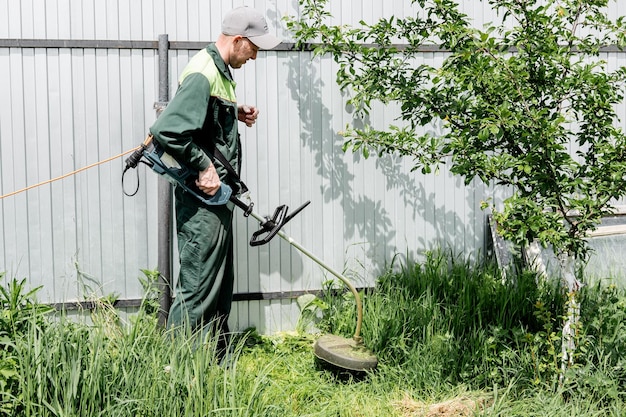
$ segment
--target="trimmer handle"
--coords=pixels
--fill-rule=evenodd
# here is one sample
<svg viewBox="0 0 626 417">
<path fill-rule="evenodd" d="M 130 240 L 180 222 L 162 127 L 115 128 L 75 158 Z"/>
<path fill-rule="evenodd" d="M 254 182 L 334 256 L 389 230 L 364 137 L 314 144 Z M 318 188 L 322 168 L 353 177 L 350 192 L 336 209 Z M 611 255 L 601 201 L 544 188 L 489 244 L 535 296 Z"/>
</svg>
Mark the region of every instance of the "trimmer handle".
<svg viewBox="0 0 626 417">
<path fill-rule="evenodd" d="M 267 217 L 265 219 L 261 224 L 261 229 L 253 233 L 250 242 L 250 246 L 259 246 L 269 242 L 283 226 L 288 210 L 288 206 L 282 205 L 277 207 L 272 218 L 271 219 Z"/>
<path fill-rule="evenodd" d="M 173 184 L 179 186 L 205 204 L 210 206 L 217 205 L 223 205 L 228 202 L 232 194 L 232 188 L 227 184 L 222 182 L 221 186 L 214 195 L 210 196 L 197 189 L 189 185 L 194 183 L 192 182 L 188 183 L 189 178 L 194 179 L 198 177 L 198 171 L 192 169 L 179 163 L 162 149 L 156 141 L 152 140 L 147 145 L 143 146 L 142 156 L 147 160 L 147 164 L 155 172 L 162 176 Z M 132 163 L 133 154 L 127 161 L 127 166 Z"/>
<path fill-rule="evenodd" d="M 288 214 L 288 207 L 284 205 L 277 207 L 272 218 L 265 217 L 265 218 L 261 223 L 261 228 L 257 232 L 253 233 L 250 243 L 251 246 L 259 246 L 268 243 L 280 230 L 283 226 L 308 205 L 311 201 L 308 201 L 302 205 L 290 214 Z"/>
</svg>

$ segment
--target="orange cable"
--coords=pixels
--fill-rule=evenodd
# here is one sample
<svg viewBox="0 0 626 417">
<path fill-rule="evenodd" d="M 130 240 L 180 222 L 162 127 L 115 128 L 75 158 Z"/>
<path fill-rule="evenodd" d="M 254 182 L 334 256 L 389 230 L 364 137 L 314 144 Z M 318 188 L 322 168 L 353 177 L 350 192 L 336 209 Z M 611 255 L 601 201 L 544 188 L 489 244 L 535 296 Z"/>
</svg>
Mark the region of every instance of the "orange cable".
<svg viewBox="0 0 626 417">
<path fill-rule="evenodd" d="M 127 154 L 135 151 L 141 148 L 141 146 L 132 149 L 124 152 L 120 154 L 106 159 L 92 164 L 55 178 L 44 181 L 10 193 L 0 196 L 0 200 L 40 186 L 51 183 L 55 181 L 63 179 L 99 165 L 106 163 L 118 158 Z"/>
</svg>

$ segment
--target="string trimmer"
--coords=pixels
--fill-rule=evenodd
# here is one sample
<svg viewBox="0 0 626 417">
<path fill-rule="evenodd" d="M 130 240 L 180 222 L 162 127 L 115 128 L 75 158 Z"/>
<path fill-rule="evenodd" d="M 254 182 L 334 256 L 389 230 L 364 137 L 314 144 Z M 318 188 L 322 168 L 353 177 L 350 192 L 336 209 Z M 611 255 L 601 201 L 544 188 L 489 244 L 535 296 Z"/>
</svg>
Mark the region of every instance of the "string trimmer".
<svg viewBox="0 0 626 417">
<path fill-rule="evenodd" d="M 366 371 L 376 368 L 378 362 L 376 356 L 364 346 L 360 334 L 363 314 L 361 298 L 358 292 L 349 280 L 284 233 L 281 228 L 311 203 L 308 201 L 290 213 L 287 205 L 281 205 L 277 207 L 272 217 L 261 216 L 254 212 L 252 201 L 247 204 L 234 194 L 231 187 L 223 182 L 215 196 L 209 196 L 187 185 L 189 179 L 197 177 L 198 173 L 177 161 L 163 150 L 149 134 L 145 141 L 131 156 L 127 158 L 124 173 L 131 168 L 136 168 L 140 162 L 146 164 L 155 172 L 161 175 L 174 184 L 181 187 L 207 205 L 222 205 L 230 201 L 244 211 L 244 217 L 253 216 L 260 224 L 260 229 L 253 234 L 249 243 L 252 247 L 268 243 L 273 237 L 277 235 L 343 282 L 349 288 L 355 299 L 357 311 L 357 319 L 355 332 L 351 339 L 333 335 L 324 335 L 318 338 L 314 345 L 315 357 L 337 367 L 353 371 Z M 232 173 L 232 168 L 224 158 L 216 158 Z M 249 200 L 249 194 L 246 188 L 245 196 Z"/>
</svg>

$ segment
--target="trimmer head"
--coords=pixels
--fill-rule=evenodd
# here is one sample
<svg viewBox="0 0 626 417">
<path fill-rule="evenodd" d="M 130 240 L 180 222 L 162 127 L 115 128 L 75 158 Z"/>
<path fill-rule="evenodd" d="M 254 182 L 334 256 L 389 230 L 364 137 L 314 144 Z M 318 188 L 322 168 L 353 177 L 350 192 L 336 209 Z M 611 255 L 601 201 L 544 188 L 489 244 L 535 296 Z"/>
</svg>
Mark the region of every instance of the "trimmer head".
<svg viewBox="0 0 626 417">
<path fill-rule="evenodd" d="M 346 338 L 334 335 L 323 335 L 314 344 L 314 353 L 317 358 L 330 364 L 336 367 L 352 371 L 366 371 L 376 369 L 378 362 L 376 356 L 365 347 L 362 343 L 358 342 L 353 338 Z"/>
</svg>

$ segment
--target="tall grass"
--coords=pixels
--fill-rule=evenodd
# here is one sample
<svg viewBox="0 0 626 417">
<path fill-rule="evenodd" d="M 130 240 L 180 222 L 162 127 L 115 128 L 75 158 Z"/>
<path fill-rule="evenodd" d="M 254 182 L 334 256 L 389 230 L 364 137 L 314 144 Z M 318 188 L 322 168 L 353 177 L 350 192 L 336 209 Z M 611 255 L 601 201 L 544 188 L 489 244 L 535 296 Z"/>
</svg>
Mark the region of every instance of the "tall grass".
<svg viewBox="0 0 626 417">
<path fill-rule="evenodd" d="M 221 416 L 251 416 L 272 406 L 262 403 L 263 369 L 241 370 L 234 366 L 219 366 L 215 353 L 215 338 L 210 338 L 201 343 L 197 339 L 198 335 L 162 332 L 153 320 L 142 320 L 131 326 L 120 325 L 112 313 L 105 313 L 106 319 L 97 316 L 92 327 L 62 319 L 44 329 L 33 327 L 15 344 L 15 352 L 23 372 L 20 383 L 24 400 L 20 405 L 20 415 L 29 416 Z"/>
<path fill-rule="evenodd" d="M 130 323 L 123 323 L 112 305 L 106 301 L 99 302 L 91 315 L 91 324 L 81 323 L 68 319 L 62 314 L 54 320 L 43 320 L 40 309 L 31 308 L 31 302 L 12 302 L 18 299 L 31 299 L 32 293 L 23 293 L 23 281 L 4 291 L 2 299 L 5 314 L 2 321 L 9 329 L 0 334 L 5 354 L 0 357 L 0 370 L 12 365 L 11 380 L 0 387 L 3 396 L 0 415 L 18 416 L 236 416 L 271 415 L 272 405 L 263 402 L 264 368 L 238 370 L 236 363 L 242 347 L 234 342 L 231 347 L 233 359 L 220 365 L 216 352 L 217 335 L 210 335 L 201 341 L 201 335 L 178 329 L 166 331 L 159 327 L 155 316 L 142 309 Z"/>
<path fill-rule="evenodd" d="M 561 331 L 567 298 L 558 281 L 543 279 L 527 271 L 509 280 L 503 280 L 496 265 L 491 263 L 472 263 L 442 251 L 434 251 L 427 254 L 424 263 L 405 265 L 400 272 L 390 272 L 379 278 L 375 291 L 364 295 L 364 318 L 363 335 L 370 348 L 376 352 L 388 378 L 399 381 L 416 392 L 444 392 L 458 386 L 464 386 L 471 390 L 492 391 L 496 387 L 507 390 L 509 396 L 523 397 L 530 393 L 540 393 L 534 400 L 544 402 L 542 395 L 572 404 L 571 398 L 584 399 L 582 407 L 600 408 L 606 412 L 617 404 L 623 405 L 626 398 L 626 292 L 614 286 L 606 288 L 599 285 L 584 288 L 580 295 L 582 310 L 575 364 L 563 374 L 560 363 Z M 319 325 L 326 331 L 349 335 L 354 322 L 352 299 L 345 297 L 324 299 L 331 307 L 325 321 Z M 550 408 L 557 416 L 569 407 L 558 406 L 559 411 Z"/>
<path fill-rule="evenodd" d="M 431 252 L 423 263 L 406 265 L 400 270 L 381 276 L 374 291 L 363 294 L 365 316 L 362 336 L 379 360 L 379 368 L 362 379 L 340 376 L 319 366 L 312 353 L 313 334 L 299 332 L 261 336 L 251 329 L 233 340 L 229 359 L 220 362 L 215 353 L 218 335 L 201 336 L 183 329 L 165 330 L 157 325 L 154 302 L 144 302 L 139 313 L 124 323 L 109 301 L 99 301 L 89 323 L 77 322 L 57 313 L 53 319 L 32 300 L 33 293 L 25 291 L 24 281 L 14 281 L 0 295 L 4 313 L 0 318 L 0 416 L 350 416 L 424 416 L 429 406 L 440 401 L 469 398 L 475 415 L 500 416 L 620 416 L 625 410 L 626 295 L 623 289 L 599 284 L 587 287 L 580 294 L 582 322 L 575 365 L 562 376 L 558 359 L 560 328 L 566 298 L 556 283 L 538 281 L 534 274 L 524 273 L 509 281 L 502 280 L 495 265 L 472 263 L 443 252 Z M 328 291 L 321 301 L 313 304 L 324 311 L 316 326 L 325 331 L 350 337 L 354 330 L 355 310 L 352 295 Z"/>
</svg>

